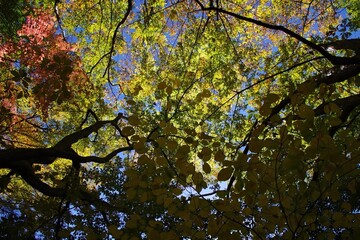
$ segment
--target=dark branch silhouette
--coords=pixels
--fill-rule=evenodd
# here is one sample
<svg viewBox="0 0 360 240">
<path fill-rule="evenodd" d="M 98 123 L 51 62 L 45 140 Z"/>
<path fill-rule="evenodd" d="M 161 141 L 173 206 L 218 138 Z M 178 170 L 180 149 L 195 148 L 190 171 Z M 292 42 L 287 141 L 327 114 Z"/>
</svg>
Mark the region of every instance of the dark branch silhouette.
<svg viewBox="0 0 360 240">
<path fill-rule="evenodd" d="M 60 188 L 50 186 L 44 182 L 34 173 L 33 164 L 51 164 L 58 158 L 64 158 L 73 161 L 73 166 L 79 170 L 81 163 L 87 163 L 92 162 L 101 163 L 105 163 L 109 161 L 119 153 L 121 152 L 133 150 L 133 146 L 130 145 L 117 148 L 103 157 L 93 156 L 80 156 L 70 147 L 75 143 L 81 139 L 86 138 L 92 133 L 95 132 L 106 125 L 110 125 L 114 126 L 118 124 L 118 121 L 124 116 L 120 114 L 112 120 L 104 121 L 97 121 L 93 124 L 89 126 L 66 136 L 51 148 L 25 148 L 3 149 L 0 150 L 0 168 L 5 168 L 10 169 L 15 173 L 19 174 L 25 181 L 35 189 L 48 196 L 55 197 L 64 197 L 66 194 L 66 187 Z M 89 197 L 88 193 L 80 191 L 79 196 L 80 198 L 88 199 Z"/>
<path fill-rule="evenodd" d="M 205 7 L 199 0 L 196 0 L 202 11 L 214 11 L 218 13 L 222 13 L 233 17 L 237 19 L 255 24 L 259 26 L 267 28 L 272 30 L 281 31 L 290 36 L 296 39 L 307 46 L 314 50 L 318 52 L 327 59 L 334 65 L 343 65 L 360 64 L 360 56 L 357 55 L 353 57 L 343 57 L 335 56 L 331 54 L 320 45 L 318 45 L 310 41 L 296 33 L 285 27 L 280 25 L 275 25 L 258 20 L 243 16 L 227 10 L 213 6 L 209 7 Z M 339 44 L 339 46 L 341 45 L 343 44 Z"/>
</svg>

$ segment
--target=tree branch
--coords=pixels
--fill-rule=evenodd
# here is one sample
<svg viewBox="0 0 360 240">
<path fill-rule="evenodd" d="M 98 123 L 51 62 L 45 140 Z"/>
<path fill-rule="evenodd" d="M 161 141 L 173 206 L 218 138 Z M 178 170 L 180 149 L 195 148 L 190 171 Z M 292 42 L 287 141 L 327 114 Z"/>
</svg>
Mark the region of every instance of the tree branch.
<svg viewBox="0 0 360 240">
<path fill-rule="evenodd" d="M 98 121 L 92 125 L 74 133 L 70 134 L 65 137 L 54 146 L 54 148 L 60 149 L 64 149 L 72 147 L 70 146 L 75 143 L 81 139 L 88 137 L 91 133 L 95 132 L 105 125 L 108 124 L 117 124 L 118 120 L 124 116 L 120 113 L 115 119 L 107 121 Z"/>
<path fill-rule="evenodd" d="M 64 197 L 66 193 L 65 188 L 54 188 L 45 183 L 38 178 L 35 174 L 31 165 L 27 163 L 23 163 L 21 166 L 15 169 L 26 182 L 35 189 L 48 196 L 53 197 Z"/>
<path fill-rule="evenodd" d="M 35 164 L 51 164 L 58 158 L 63 158 L 71 160 L 73 162 L 73 166 L 77 166 L 79 168 L 81 163 L 93 162 L 102 163 L 106 163 L 121 152 L 133 150 L 133 146 L 129 145 L 129 146 L 117 148 L 105 156 L 104 157 L 92 156 L 80 156 L 70 147 L 75 143 L 81 139 L 88 137 L 91 133 L 96 131 L 105 125 L 110 124 L 113 126 L 117 126 L 118 121 L 124 116 L 122 114 L 118 114 L 118 116 L 112 120 L 104 121 L 98 121 L 90 126 L 68 135 L 65 137 L 52 147 L 48 148 L 25 148 L 3 149 L 0 150 L 0 168 L 7 168 L 18 173 L 30 186 L 48 196 L 57 197 L 64 197 L 66 193 L 66 188 L 54 188 L 40 180 L 38 176 L 35 175 L 32 165 Z M 81 198 L 89 198 L 88 194 L 80 192 Z"/>
<path fill-rule="evenodd" d="M 335 104 L 339 107 L 341 108 L 342 112 L 340 116 L 340 118 L 342 121 L 346 121 L 347 117 L 353 109 L 360 105 L 360 94 L 356 94 L 358 95 L 354 95 L 347 97 L 338 99 L 334 101 L 330 102 L 324 103 L 318 106 L 314 111 L 315 112 L 315 116 L 319 116 L 325 114 L 324 109 L 324 107 L 330 103 L 334 103 Z M 346 115 L 346 119 L 345 117 Z"/>
<path fill-rule="evenodd" d="M 360 57 L 360 39 L 348 39 L 344 40 L 340 40 L 320 45 L 320 46 L 327 47 L 332 47 L 337 50 L 345 49 L 349 49 L 354 51 L 356 55 L 359 55 Z"/>
<path fill-rule="evenodd" d="M 350 57 L 340 57 L 332 55 L 321 46 L 314 43 L 310 41 L 296 33 L 280 25 L 275 25 L 264 22 L 254 19 L 237 14 L 217 7 L 205 7 L 199 2 L 201 1 L 196 1 L 200 7 L 202 11 L 214 11 L 228 15 L 233 17 L 237 19 L 252 23 L 259 26 L 274 30 L 283 32 L 288 35 L 296 39 L 312 49 L 318 52 L 331 62 L 334 65 L 343 65 L 360 64 L 360 56 Z"/>
<path fill-rule="evenodd" d="M 103 75 L 104 77 L 106 74 L 107 71 L 109 76 L 110 71 L 110 67 L 111 63 L 112 53 L 114 52 L 114 48 L 116 39 L 117 33 L 120 27 L 126 20 L 130 14 L 130 13 L 132 9 L 132 0 L 128 0 L 128 4 L 127 9 L 125 14 L 121 20 L 117 25 L 114 31 L 114 33 L 112 39 L 111 46 L 110 50 L 108 54 L 109 54 L 109 58 L 107 66 Z M 109 83 L 111 83 L 110 79 L 108 78 Z"/>
<path fill-rule="evenodd" d="M 360 65 L 354 65 L 356 66 L 351 66 L 344 69 L 340 70 L 339 71 L 337 67 L 334 68 L 332 74 L 331 72 L 329 76 L 321 77 L 317 78 L 319 79 L 310 79 L 304 82 L 303 84 L 312 84 L 316 85 L 313 87 L 318 88 L 322 82 L 323 83 L 330 85 L 335 83 L 344 81 L 359 74 L 360 72 Z M 291 100 L 291 96 L 299 92 L 299 90 L 295 90 L 294 92 L 286 97 L 277 105 L 273 108 L 271 114 L 262 122 L 266 124 L 266 123 L 270 122 L 271 117 L 277 114 L 285 107 L 289 104 Z"/>
<path fill-rule="evenodd" d="M 340 71 L 335 71 L 336 67 L 333 69 L 334 71 L 331 75 L 324 77 L 320 77 L 317 79 L 311 79 L 304 82 L 305 83 L 315 83 L 315 88 L 319 87 L 321 83 L 331 84 L 344 81 L 359 74 L 360 70 L 360 65 L 348 67 Z M 360 105 L 360 95 L 356 95 L 347 98 L 339 99 L 334 101 L 334 103 L 340 106 L 344 107 L 342 115 L 346 114 L 346 119 L 350 113 L 356 106 Z M 277 114 L 289 104 L 291 100 L 292 95 L 299 92 L 297 89 L 293 93 L 286 97 L 277 105 L 273 108 L 271 114 L 261 122 L 261 124 L 267 126 L 273 116 Z M 231 189 L 236 178 L 234 174 L 233 174 L 227 186 L 228 196 Z M 319 116 L 322 113 L 324 105 L 320 105 L 315 111 Z M 245 154 L 247 154 L 249 150 L 249 145 L 247 144 L 243 152 Z M 253 131 L 256 124 L 251 128 L 249 136 L 250 136 L 252 131 Z M 330 133 L 335 130 L 335 129 L 330 129 Z"/>
</svg>

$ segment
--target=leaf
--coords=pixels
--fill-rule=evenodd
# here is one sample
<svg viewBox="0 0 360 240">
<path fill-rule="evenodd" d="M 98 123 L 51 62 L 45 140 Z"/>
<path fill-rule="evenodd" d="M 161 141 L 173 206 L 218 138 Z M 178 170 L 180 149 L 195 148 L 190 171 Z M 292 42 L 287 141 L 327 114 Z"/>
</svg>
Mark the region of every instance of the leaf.
<svg viewBox="0 0 360 240">
<path fill-rule="evenodd" d="M 275 102 L 279 100 L 280 99 L 279 95 L 271 93 L 269 93 L 268 95 L 267 93 L 265 100 L 266 104 L 270 104 Z"/>
<path fill-rule="evenodd" d="M 324 112 L 328 114 L 329 113 L 334 113 L 338 114 L 342 111 L 341 110 L 335 103 L 330 103 L 324 106 Z"/>
<path fill-rule="evenodd" d="M 203 147 L 201 153 L 203 156 L 210 156 L 212 154 L 212 150 L 208 147 Z"/>
<path fill-rule="evenodd" d="M 209 164 L 205 162 L 203 164 L 203 171 L 208 174 L 211 172 L 211 168 Z"/>
<path fill-rule="evenodd" d="M 260 139 L 255 138 L 251 138 L 250 142 L 249 143 L 249 150 L 252 152 L 257 153 L 261 151 L 259 150 L 261 150 L 263 146 L 261 145 L 263 144 L 262 141 L 258 140 Z"/>
<path fill-rule="evenodd" d="M 122 231 L 118 230 L 117 226 L 113 225 L 110 225 L 108 228 L 109 233 L 115 238 L 120 238 L 121 236 L 121 232 Z"/>
<path fill-rule="evenodd" d="M 133 200 L 136 196 L 137 192 L 135 189 L 131 188 L 126 191 L 127 195 L 127 199 L 129 200 Z"/>
<path fill-rule="evenodd" d="M 231 167 L 227 167 L 222 169 L 221 169 L 218 174 L 218 178 L 217 176 L 218 181 L 225 181 L 229 179 L 230 179 L 231 175 L 232 177 L 233 169 Z"/>
<path fill-rule="evenodd" d="M 342 120 L 336 117 L 333 117 L 329 119 L 329 124 L 332 126 L 337 126 L 341 124 L 342 122 Z"/>
<path fill-rule="evenodd" d="M 177 12 L 173 9 L 170 11 L 169 18 L 172 20 L 176 20 L 177 16 Z"/>
<path fill-rule="evenodd" d="M 162 90 L 166 88 L 167 87 L 166 82 L 162 82 L 158 84 L 157 88 L 160 90 Z"/>
<path fill-rule="evenodd" d="M 128 137 L 134 134 L 135 132 L 134 128 L 130 126 L 127 126 L 122 129 L 122 134 L 127 137 Z"/>
<path fill-rule="evenodd" d="M 261 115 L 265 117 L 270 115 L 272 111 L 272 109 L 271 109 L 269 104 L 265 104 L 262 106 L 261 107 L 259 111 Z"/>
<path fill-rule="evenodd" d="M 312 108 L 304 104 L 302 104 L 299 108 L 298 113 L 299 117 L 303 118 L 304 119 L 313 119 L 315 115 L 315 114 Z"/>
<path fill-rule="evenodd" d="M 202 93 L 202 96 L 205 98 L 207 98 L 211 96 L 211 94 L 210 90 L 206 89 L 204 89 Z"/>
<path fill-rule="evenodd" d="M 193 174 L 192 179 L 195 185 L 198 185 L 202 183 L 203 179 L 203 177 L 201 173 L 197 172 Z"/>
<path fill-rule="evenodd" d="M 167 86 L 169 87 L 166 87 L 166 92 L 168 95 L 172 95 L 171 94 L 173 90 L 171 86 Z"/>
<path fill-rule="evenodd" d="M 225 156 L 223 152 L 224 151 L 219 150 L 215 153 L 214 157 L 215 161 L 219 162 L 223 162 L 225 160 Z"/>
</svg>

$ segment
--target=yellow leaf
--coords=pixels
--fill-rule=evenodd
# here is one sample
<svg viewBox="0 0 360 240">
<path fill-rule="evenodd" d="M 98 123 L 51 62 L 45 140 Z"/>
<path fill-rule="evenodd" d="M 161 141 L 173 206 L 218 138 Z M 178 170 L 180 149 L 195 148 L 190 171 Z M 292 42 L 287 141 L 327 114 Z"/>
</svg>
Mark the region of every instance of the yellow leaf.
<svg viewBox="0 0 360 240">
<path fill-rule="evenodd" d="M 222 75 L 221 71 L 218 71 L 214 73 L 214 79 L 221 79 L 223 75 Z"/>
</svg>

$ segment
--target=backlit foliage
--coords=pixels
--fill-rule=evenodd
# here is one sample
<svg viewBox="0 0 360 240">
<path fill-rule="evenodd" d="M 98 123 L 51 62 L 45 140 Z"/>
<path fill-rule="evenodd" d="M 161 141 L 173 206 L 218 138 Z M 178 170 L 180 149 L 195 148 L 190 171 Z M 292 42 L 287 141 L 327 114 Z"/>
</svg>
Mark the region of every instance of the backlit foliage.
<svg viewBox="0 0 360 240">
<path fill-rule="evenodd" d="M 360 44 L 355 1 L 280 1 L 200 0 L 174 1 L 156 0 L 134 1 L 71 1 L 29 2 L 30 10 L 16 37 L 4 37 L 0 47 L 0 138 L 1 236 L 14 238 L 103 239 L 350 239 L 359 234 L 359 166 Z"/>
</svg>

